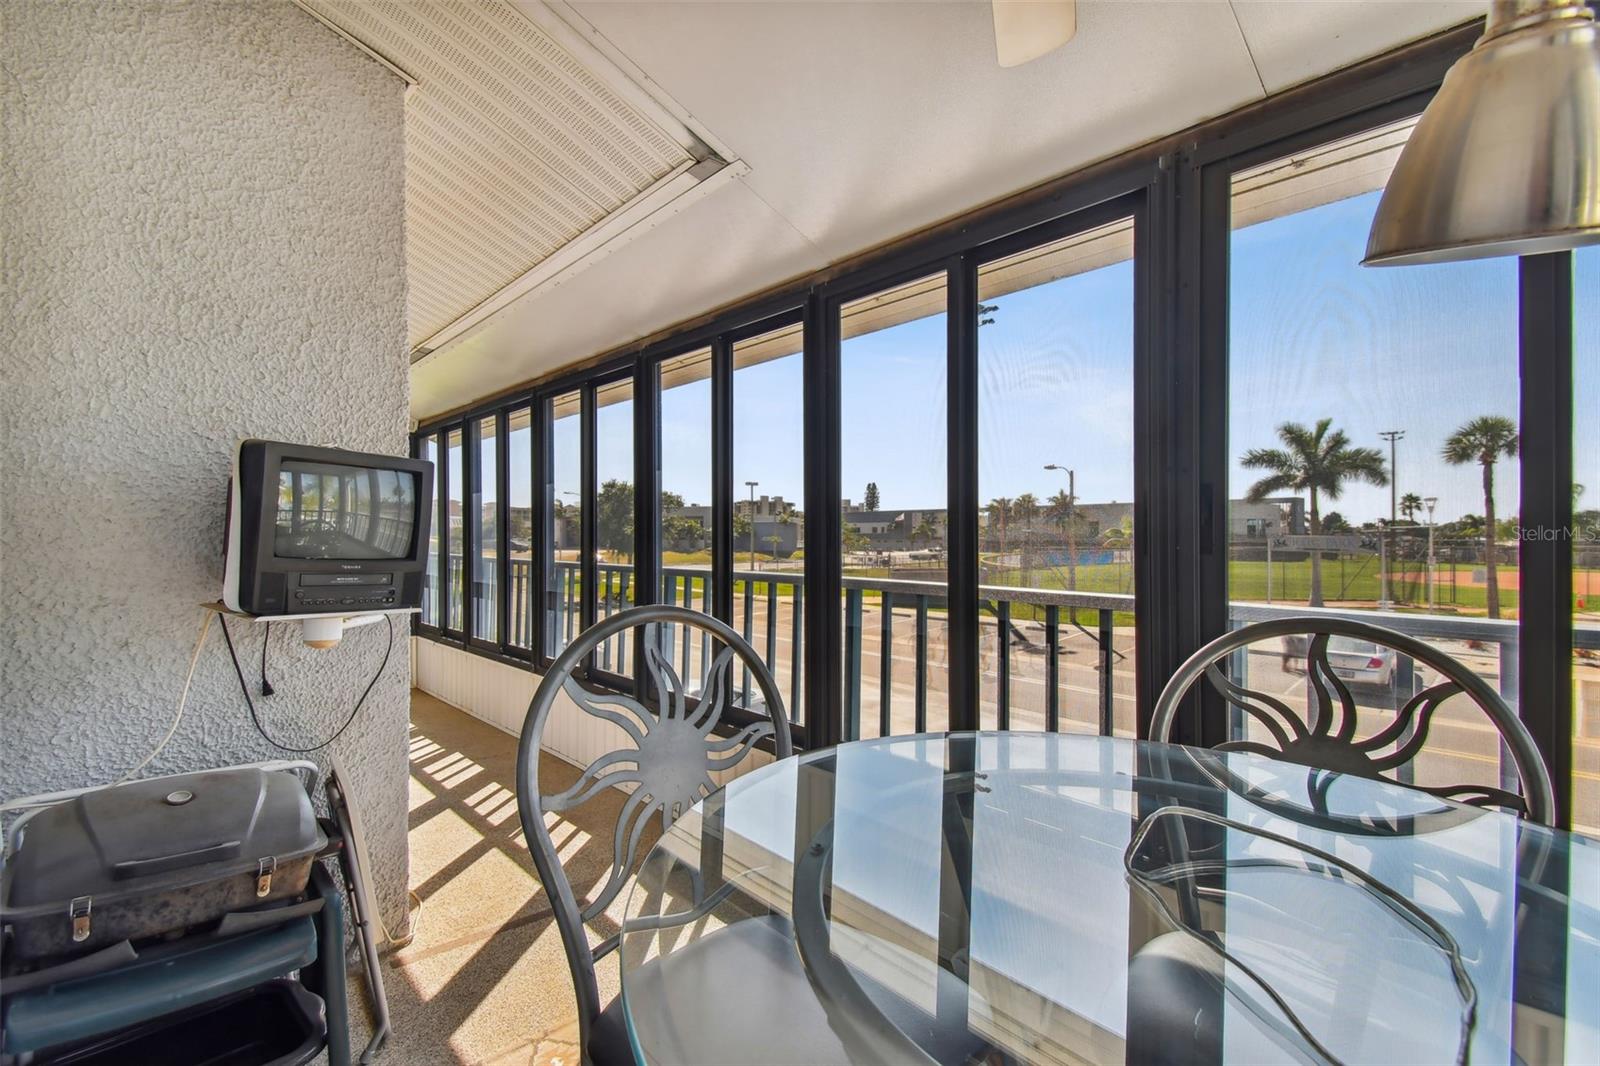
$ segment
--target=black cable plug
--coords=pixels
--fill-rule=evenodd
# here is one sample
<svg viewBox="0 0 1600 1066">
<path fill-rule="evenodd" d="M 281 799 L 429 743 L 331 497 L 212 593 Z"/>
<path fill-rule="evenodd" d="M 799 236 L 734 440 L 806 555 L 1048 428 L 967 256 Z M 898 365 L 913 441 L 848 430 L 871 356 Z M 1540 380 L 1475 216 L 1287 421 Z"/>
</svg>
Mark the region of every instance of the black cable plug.
<svg viewBox="0 0 1600 1066">
<path fill-rule="evenodd" d="M 218 619 L 235 673 L 255 727 L 262 737 L 281 750 L 298 754 L 314 752 L 327 747 L 339 739 L 355 720 L 369 695 L 386 668 L 391 657 L 395 641 L 394 617 L 391 613 L 384 615 L 388 631 L 388 639 L 382 660 L 346 719 L 332 735 L 317 745 L 306 747 L 296 747 L 283 744 L 268 733 L 261 722 L 256 706 L 250 695 L 239 658 L 227 624 L 226 615 L 219 614 Z"/>
<path fill-rule="evenodd" d="M 275 691 L 267 678 L 266 667 L 268 646 L 270 641 L 271 622 L 266 622 L 263 640 L 260 673 L 260 694 L 264 697 L 271 697 Z"/>
</svg>

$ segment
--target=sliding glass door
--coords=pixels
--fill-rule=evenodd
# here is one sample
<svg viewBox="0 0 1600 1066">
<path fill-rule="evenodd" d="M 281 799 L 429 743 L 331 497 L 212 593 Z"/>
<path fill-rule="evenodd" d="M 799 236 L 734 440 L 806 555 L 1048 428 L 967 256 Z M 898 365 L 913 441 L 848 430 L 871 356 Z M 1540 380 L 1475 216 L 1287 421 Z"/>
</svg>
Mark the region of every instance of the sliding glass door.
<svg viewBox="0 0 1600 1066">
<path fill-rule="evenodd" d="M 730 500 L 731 596 L 729 622 L 750 642 L 775 678 L 792 722 L 804 724 L 803 628 L 805 623 L 804 586 L 808 546 L 803 539 L 806 507 L 803 391 L 804 335 L 799 321 L 759 324 L 729 337 L 731 433 L 730 475 L 727 490 Z M 748 708 L 756 698 L 748 676 L 740 674 L 737 701 Z"/>
<path fill-rule="evenodd" d="M 947 288 L 942 271 L 844 302 L 840 312 L 840 476 L 847 496 L 840 501 L 841 542 L 831 549 L 840 555 L 844 643 L 841 651 L 846 735 L 865 737 L 925 732 L 949 722 L 947 571 L 942 547 L 947 508 Z"/>
<path fill-rule="evenodd" d="M 581 457 L 584 416 L 580 392 L 575 390 L 551 397 L 542 403 L 546 437 L 543 502 L 544 554 L 542 561 L 543 613 L 543 655 L 549 659 L 559 655 L 576 633 L 581 631 L 579 558 L 583 524 Z"/>
<path fill-rule="evenodd" d="M 712 503 L 713 499 L 712 354 L 708 346 L 662 361 L 659 366 L 660 414 L 660 484 L 657 507 L 661 575 L 660 601 L 712 614 Z"/>
<path fill-rule="evenodd" d="M 498 579 L 500 555 L 498 532 L 500 511 L 498 488 L 500 473 L 501 450 L 496 415 L 474 420 L 471 427 L 477 462 L 473 465 L 471 498 L 468 508 L 469 561 L 471 565 L 472 615 L 472 639 L 496 646 L 499 640 L 499 613 L 500 587 Z"/>
<path fill-rule="evenodd" d="M 445 575 L 443 629 L 458 634 L 463 631 L 466 599 L 466 541 L 463 517 L 466 506 L 463 455 L 463 429 L 455 428 L 446 433 L 445 466 L 446 503 L 443 511 L 449 555 Z"/>
<path fill-rule="evenodd" d="M 1000 253 L 978 267 L 979 497 L 980 723 L 986 728 L 1135 733 L 1135 608 L 1134 220 L 1129 217 Z"/>
<path fill-rule="evenodd" d="M 1233 174 L 1230 241 L 1227 537 L 1230 622 L 1240 624 L 1328 609 L 1412 633 L 1478 673 L 1515 706 L 1518 700 L 1519 292 L 1515 258 L 1375 270 L 1359 264 L 1381 190 L 1415 123 L 1411 118 L 1308 148 Z M 1414 767 L 1420 784 L 1501 783 L 1499 742 L 1464 694 L 1441 707 L 1427 752 Z M 1431 679 L 1392 650 L 1350 638 L 1334 638 L 1333 663 L 1356 697 L 1365 736 L 1387 720 Z M 1285 637 L 1253 646 L 1244 658 L 1246 686 L 1303 706 L 1312 697 L 1302 650 Z M 1240 715 L 1229 726 L 1233 733 L 1254 735 L 1261 725 Z"/>
</svg>

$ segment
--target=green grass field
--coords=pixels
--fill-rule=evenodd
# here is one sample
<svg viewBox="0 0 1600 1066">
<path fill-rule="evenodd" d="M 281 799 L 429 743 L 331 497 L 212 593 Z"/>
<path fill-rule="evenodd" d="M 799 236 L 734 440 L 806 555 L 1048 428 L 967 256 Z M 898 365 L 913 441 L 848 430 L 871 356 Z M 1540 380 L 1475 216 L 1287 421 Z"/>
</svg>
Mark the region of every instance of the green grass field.
<svg viewBox="0 0 1600 1066">
<path fill-rule="evenodd" d="M 1363 559 L 1323 562 L 1323 595 L 1326 602 L 1377 602 L 1381 597 L 1381 576 L 1376 561 Z M 1487 588 L 1472 583 L 1475 567 L 1465 564 L 1440 564 L 1435 569 L 1435 593 L 1437 609 L 1454 610 L 1464 614 L 1486 614 Z M 1310 592 L 1310 561 L 1272 562 L 1273 599 L 1308 600 Z M 1264 600 L 1267 594 L 1267 564 L 1263 562 L 1232 562 L 1229 569 L 1230 595 L 1237 599 Z M 1426 567 L 1407 567 L 1396 572 L 1392 578 L 1392 596 L 1401 606 L 1426 607 L 1428 595 Z M 1501 567 L 1500 600 L 1503 614 L 1512 615 L 1518 606 L 1517 575 L 1515 568 Z"/>
<path fill-rule="evenodd" d="M 680 552 L 666 551 L 662 553 L 662 565 L 667 567 L 684 566 L 709 566 L 712 560 L 710 550 L 702 550 L 694 552 Z M 749 551 L 740 549 L 735 552 L 734 568 L 739 569 L 748 569 L 753 557 Z M 779 558 L 769 553 L 757 551 L 754 555 L 754 561 L 758 566 L 772 563 Z M 797 552 L 792 558 L 802 558 L 801 554 Z"/>
<path fill-rule="evenodd" d="M 1381 593 L 1377 561 L 1367 556 L 1325 561 L 1323 565 L 1323 594 L 1326 605 L 1375 606 Z M 1472 581 L 1482 568 L 1468 564 L 1439 564 L 1436 574 L 1436 611 L 1484 617 L 1488 590 Z M 1068 575 L 1065 566 L 1018 568 L 984 568 L 984 584 L 1054 589 L 1065 588 Z M 1308 602 L 1310 586 L 1310 561 L 1273 561 L 1271 600 L 1288 604 Z M 1078 566 L 1076 587 L 1082 592 L 1130 594 L 1132 590 L 1132 565 L 1115 563 Z M 1229 597 L 1236 600 L 1266 601 L 1268 593 L 1267 564 L 1263 561 L 1236 561 L 1229 563 Z M 1426 569 L 1408 563 L 1393 576 L 1393 594 L 1399 610 L 1427 611 Z M 1574 612 L 1600 609 L 1600 570 L 1582 570 L 1574 574 Z M 1501 602 L 1503 617 L 1515 617 L 1519 603 L 1516 567 L 1502 567 Z M 709 566 L 710 554 L 704 551 L 692 553 L 664 552 L 663 566 Z M 847 568 L 846 577 L 885 578 L 890 572 L 883 567 Z M 1014 619 L 1043 618 L 1043 609 L 1016 603 L 1011 610 Z M 786 582 L 778 586 L 778 598 L 791 598 L 794 588 Z M 681 603 L 687 578 L 679 578 L 673 595 Z M 1117 611 L 1115 625 L 1132 625 L 1132 616 Z M 765 599 L 767 592 L 765 581 L 756 583 L 752 594 Z M 880 593 L 866 591 L 863 600 L 874 603 L 882 599 Z M 773 557 L 757 552 L 757 564 L 771 564 Z M 735 598 L 743 599 L 745 581 L 735 584 Z M 748 567 L 748 554 L 740 553 L 736 567 Z M 783 579 L 799 579 L 799 572 L 784 571 Z M 700 599 L 699 580 L 695 580 L 694 600 Z"/>
<path fill-rule="evenodd" d="M 1381 580 L 1376 559 L 1362 558 L 1323 561 L 1323 594 L 1325 603 L 1375 605 L 1381 597 Z M 1487 589 L 1472 580 L 1483 568 L 1467 564 L 1438 564 L 1435 577 L 1435 611 L 1485 616 Z M 1274 561 L 1272 565 L 1272 601 L 1307 603 L 1310 592 L 1310 560 Z M 1236 561 L 1229 563 L 1229 596 L 1237 600 L 1266 601 L 1268 592 L 1267 565 L 1264 561 Z M 985 583 L 1059 589 L 1066 586 L 1066 567 L 987 570 Z M 1131 593 L 1130 568 L 1126 563 L 1078 567 L 1077 586 L 1082 591 Z M 1427 570 L 1411 563 L 1394 574 L 1392 592 L 1399 609 L 1427 610 Z M 1584 611 L 1596 609 L 1595 596 L 1600 596 L 1600 571 L 1581 570 L 1574 574 L 1573 612 L 1579 612 L 1578 600 L 1585 600 Z M 1515 617 L 1519 602 L 1516 567 L 1502 566 L 1500 596 L 1503 617 Z M 1596 592 L 1586 597 L 1586 588 Z"/>
</svg>

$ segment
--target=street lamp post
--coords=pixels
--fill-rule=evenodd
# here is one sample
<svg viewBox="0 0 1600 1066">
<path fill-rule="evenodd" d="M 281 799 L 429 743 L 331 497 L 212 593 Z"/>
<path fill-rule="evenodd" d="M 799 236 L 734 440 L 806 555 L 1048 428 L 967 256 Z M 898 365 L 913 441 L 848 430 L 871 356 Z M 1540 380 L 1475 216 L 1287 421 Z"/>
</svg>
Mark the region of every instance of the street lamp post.
<svg viewBox="0 0 1600 1066">
<path fill-rule="evenodd" d="M 1075 506 L 1076 502 L 1075 483 L 1075 470 L 1054 463 L 1045 465 L 1044 469 L 1051 471 L 1065 472 L 1068 478 L 1067 525 L 1068 552 L 1069 588 L 1076 591 L 1076 583 Z"/>
<path fill-rule="evenodd" d="M 759 485 L 758 481 L 751 480 L 744 483 L 750 488 L 750 506 L 748 518 L 750 525 L 750 559 L 752 571 L 756 569 L 755 550 L 756 537 L 755 532 L 755 488 Z"/>
<path fill-rule="evenodd" d="M 1380 567 L 1381 573 L 1380 606 L 1387 607 L 1392 605 L 1391 585 L 1387 554 L 1389 530 L 1393 528 L 1397 520 L 1397 455 L 1396 442 L 1405 437 L 1405 429 L 1382 431 L 1377 435 L 1389 441 L 1391 454 L 1390 473 L 1391 501 L 1391 515 L 1387 526 L 1380 525 Z"/>
<path fill-rule="evenodd" d="M 1390 583 L 1388 557 L 1388 535 L 1390 523 L 1378 520 L 1380 539 L 1380 573 L 1381 577 L 1379 607 L 1386 609 L 1392 607 L 1393 603 L 1390 593 Z"/>
<path fill-rule="evenodd" d="M 1266 538 L 1266 603 L 1271 604 L 1273 600 L 1272 556 L 1273 540 L 1272 528 L 1274 523 L 1269 519 L 1263 521 Z"/>
<path fill-rule="evenodd" d="M 1423 501 L 1427 512 L 1428 522 L 1427 560 L 1428 570 L 1428 604 L 1430 611 L 1434 609 L 1436 596 L 1436 563 L 1434 533 L 1435 529 L 1434 510 L 1437 503 L 1437 496 L 1427 496 Z"/>
</svg>

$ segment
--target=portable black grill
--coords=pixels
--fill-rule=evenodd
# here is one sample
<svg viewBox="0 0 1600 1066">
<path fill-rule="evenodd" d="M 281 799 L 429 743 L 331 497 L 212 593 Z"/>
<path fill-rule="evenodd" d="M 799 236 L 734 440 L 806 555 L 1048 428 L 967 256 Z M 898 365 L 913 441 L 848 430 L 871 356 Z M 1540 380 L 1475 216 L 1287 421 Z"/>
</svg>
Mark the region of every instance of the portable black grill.
<svg viewBox="0 0 1600 1066">
<path fill-rule="evenodd" d="M 303 784 L 294 774 L 255 767 L 236 768 L 144 780 L 86 793 L 22 817 L 11 833 L 14 846 L 0 883 L 0 914 L 10 934 L 8 969 L 22 962 L 42 963 L 83 954 L 118 943 L 172 935 L 218 923 L 228 915 L 257 910 L 304 893 L 314 857 L 328 845 Z"/>
<path fill-rule="evenodd" d="M 176 1039 L 206 1062 L 227 1043 L 226 1061 L 300 1062 L 325 1044 L 332 1066 L 348 1066 L 350 1059 L 344 960 L 346 892 L 365 968 L 374 1017 L 373 1032 L 359 1060 L 371 1063 L 390 1033 L 360 819 L 339 760 L 333 755 L 325 787 L 329 816 L 319 821 L 311 806 L 321 775 L 311 761 L 259 763 L 34 797 L 0 806 L 0 815 L 27 811 L 9 826 L 0 881 L 0 1066 L 26 1062 L 123 1062 L 136 1043 Z M 291 1024 L 305 1039 L 281 1056 L 250 1034 Z M 277 979 L 295 971 L 322 999 Z M 209 1019 L 205 1037 L 192 1017 Z"/>
</svg>

